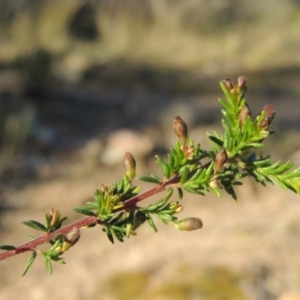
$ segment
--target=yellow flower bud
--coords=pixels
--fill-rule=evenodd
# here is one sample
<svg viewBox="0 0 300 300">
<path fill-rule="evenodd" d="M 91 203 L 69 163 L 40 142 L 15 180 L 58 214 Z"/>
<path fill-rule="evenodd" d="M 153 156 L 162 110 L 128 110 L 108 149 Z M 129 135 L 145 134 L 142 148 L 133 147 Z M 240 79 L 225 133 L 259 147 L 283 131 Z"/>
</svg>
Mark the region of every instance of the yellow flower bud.
<svg viewBox="0 0 300 300">
<path fill-rule="evenodd" d="M 136 162 L 134 158 L 131 153 L 127 152 L 126 153 L 123 160 L 123 165 L 125 169 L 126 173 L 126 175 L 130 180 L 134 179 L 136 170 Z"/>
<path fill-rule="evenodd" d="M 176 205 L 178 206 L 174 209 L 175 213 L 179 213 L 183 211 L 184 207 L 181 205 Z"/>
<path fill-rule="evenodd" d="M 56 224 L 59 219 L 60 219 L 61 215 L 61 214 L 58 210 L 54 210 L 52 207 L 51 210 L 49 214 L 50 218 L 50 228 L 53 228 Z"/>
</svg>

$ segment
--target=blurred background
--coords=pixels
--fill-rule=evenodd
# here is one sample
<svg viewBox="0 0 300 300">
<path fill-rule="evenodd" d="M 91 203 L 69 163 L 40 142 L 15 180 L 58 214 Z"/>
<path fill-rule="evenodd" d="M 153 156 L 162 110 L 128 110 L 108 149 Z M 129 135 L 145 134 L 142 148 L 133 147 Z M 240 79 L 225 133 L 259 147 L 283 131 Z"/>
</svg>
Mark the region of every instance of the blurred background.
<svg viewBox="0 0 300 300">
<path fill-rule="evenodd" d="M 108 185 L 123 177 L 122 157 L 129 150 L 137 159 L 138 175 L 159 172 L 153 158 L 154 153 L 165 154 L 175 141 L 172 126 L 174 116 L 179 115 L 189 124 L 190 136 L 204 148 L 209 146 L 205 132 L 220 129 L 221 114 L 218 98 L 222 97 L 218 82 L 227 76 L 236 81 L 237 76 L 244 75 L 248 78 L 247 100 L 254 116 L 258 114 L 265 104 L 275 105 L 278 111 L 273 126 L 279 133 L 267 141 L 263 153 L 271 152 L 274 159 L 291 161 L 300 166 L 300 0 L 241 1 L 237 0 L 121 0 L 43 0 L 0 0 L 0 244 L 20 244 L 26 241 L 27 234 L 34 234 L 20 222 L 31 219 L 43 220 L 43 214 L 53 207 L 69 217 L 69 222 L 80 219 L 71 209 L 89 200 L 102 183 Z M 277 187 L 260 188 L 249 179 L 237 192 L 240 200 L 237 205 L 228 196 L 218 200 L 214 196 L 200 197 L 187 195 L 182 204 L 186 206 L 181 218 L 191 216 L 201 217 L 204 223 L 203 230 L 187 233 L 177 232 L 175 228 L 157 223 L 160 233 L 156 234 L 146 226 L 124 244 L 111 245 L 100 229 L 83 230 L 80 243 L 65 255 L 67 266 L 55 265 L 52 277 L 46 273 L 42 259 L 38 259 L 24 279 L 20 277 L 28 255 L 23 254 L 0 263 L 0 299 L 7 299 L 110 299 L 139 299 L 286 300 L 300 300 L 300 198 L 289 192 L 284 192 Z"/>
</svg>

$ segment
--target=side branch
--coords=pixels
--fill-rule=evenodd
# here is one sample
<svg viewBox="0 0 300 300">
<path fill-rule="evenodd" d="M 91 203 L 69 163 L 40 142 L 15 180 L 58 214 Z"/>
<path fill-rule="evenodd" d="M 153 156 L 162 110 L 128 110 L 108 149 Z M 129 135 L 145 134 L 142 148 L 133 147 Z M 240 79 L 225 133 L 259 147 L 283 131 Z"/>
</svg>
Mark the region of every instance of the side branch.
<svg viewBox="0 0 300 300">
<path fill-rule="evenodd" d="M 2 253 L 0 253 L 0 261 L 27 251 L 34 251 L 35 248 L 40 245 L 46 243 L 50 241 L 56 236 L 60 234 L 64 235 L 65 234 L 69 232 L 73 227 L 79 228 L 90 225 L 94 223 L 95 223 L 97 218 L 93 216 L 90 216 L 85 218 L 68 225 L 61 228 L 49 234 L 44 234 L 37 238 L 17 247 L 15 250 L 6 251 Z"/>
<path fill-rule="evenodd" d="M 70 231 L 73 227 L 80 229 L 80 228 L 94 224 L 98 221 L 96 216 L 90 216 L 63 227 L 49 234 L 45 234 L 35 239 L 21 245 L 16 248 L 16 249 L 0 253 L 0 261 L 19 254 L 29 251 L 33 251 L 38 246 L 48 242 L 52 240 L 56 236 L 60 234 L 64 235 Z M 170 181 L 163 184 L 159 185 L 147 191 L 128 200 L 124 204 L 124 206 L 119 208 L 114 211 L 115 212 L 121 211 L 129 208 L 135 206 L 136 203 L 141 201 L 165 190 L 171 185 L 173 180 Z"/>
</svg>

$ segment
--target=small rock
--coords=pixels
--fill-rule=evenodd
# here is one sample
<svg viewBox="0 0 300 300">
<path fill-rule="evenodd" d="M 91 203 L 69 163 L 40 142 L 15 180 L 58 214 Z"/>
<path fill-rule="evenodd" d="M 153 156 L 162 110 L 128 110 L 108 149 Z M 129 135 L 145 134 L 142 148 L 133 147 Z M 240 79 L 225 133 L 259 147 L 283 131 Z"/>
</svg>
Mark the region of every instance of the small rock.
<svg viewBox="0 0 300 300">
<path fill-rule="evenodd" d="M 109 165 L 113 165 L 121 162 L 126 152 L 130 152 L 135 158 L 141 157 L 145 157 L 146 155 L 151 153 L 154 147 L 154 142 L 149 136 L 134 132 L 130 130 L 123 129 L 114 132 L 109 135 L 107 139 L 107 143 L 105 149 L 100 157 L 100 161 L 104 164 Z"/>
</svg>

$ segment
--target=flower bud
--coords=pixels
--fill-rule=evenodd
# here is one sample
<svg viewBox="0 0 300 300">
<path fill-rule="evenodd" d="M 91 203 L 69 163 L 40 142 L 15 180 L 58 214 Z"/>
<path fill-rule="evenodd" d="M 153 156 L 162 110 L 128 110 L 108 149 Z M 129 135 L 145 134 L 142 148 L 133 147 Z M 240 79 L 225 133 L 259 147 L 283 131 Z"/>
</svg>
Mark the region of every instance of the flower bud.
<svg viewBox="0 0 300 300">
<path fill-rule="evenodd" d="M 61 214 L 58 210 L 54 210 L 52 207 L 51 210 L 49 214 L 50 218 L 50 228 L 53 228 L 59 220 L 61 216 Z"/>
<path fill-rule="evenodd" d="M 178 202 L 172 201 L 169 203 L 169 209 L 174 211 L 174 213 L 179 213 L 183 211 L 183 206 L 178 204 Z"/>
<path fill-rule="evenodd" d="M 126 152 L 126 153 L 123 160 L 123 165 L 125 169 L 126 173 L 126 175 L 130 180 L 134 178 L 135 177 L 136 165 L 135 159 L 133 157 L 129 152 Z"/>
<path fill-rule="evenodd" d="M 186 123 L 178 116 L 176 116 L 173 121 L 173 129 L 179 140 L 179 141 L 182 145 L 186 145 L 186 144 L 188 140 L 188 128 Z"/>
<path fill-rule="evenodd" d="M 251 116 L 251 112 L 247 104 L 242 107 L 238 117 L 239 121 L 240 121 L 241 127 L 243 127 L 249 115 L 250 116 Z"/>
<path fill-rule="evenodd" d="M 203 223 L 201 219 L 192 217 L 188 217 L 176 223 L 174 223 L 174 226 L 179 230 L 191 231 L 195 230 L 200 229 L 203 227 Z"/>
<path fill-rule="evenodd" d="M 266 105 L 263 109 L 263 110 L 265 113 L 267 119 L 269 123 L 269 126 L 270 124 L 274 118 L 276 113 L 276 109 L 275 106 L 271 105 Z"/>
<path fill-rule="evenodd" d="M 188 146 L 186 145 L 182 147 L 182 150 L 185 158 L 188 159 L 192 159 L 194 155 L 194 147 L 192 146 Z"/>
<path fill-rule="evenodd" d="M 176 205 L 178 206 L 174 209 L 175 213 L 179 213 L 183 211 L 184 207 L 181 205 Z"/>
<path fill-rule="evenodd" d="M 102 184 L 99 190 L 98 190 L 100 194 L 104 194 L 108 192 L 109 191 L 109 187 L 104 185 L 105 184 Z"/>
<path fill-rule="evenodd" d="M 64 252 L 68 250 L 77 243 L 80 238 L 80 230 L 76 227 L 74 227 L 64 236 L 64 240 L 61 249 Z"/>
<path fill-rule="evenodd" d="M 222 170 L 224 165 L 227 161 L 227 153 L 225 148 L 222 148 L 216 155 L 214 163 L 214 173 L 218 173 Z"/>
<path fill-rule="evenodd" d="M 262 119 L 258 124 L 259 129 L 263 130 L 261 131 L 266 131 L 268 135 L 267 129 L 268 131 L 269 125 L 269 124 L 266 118 Z"/>
<path fill-rule="evenodd" d="M 169 203 L 169 209 L 174 209 L 178 206 L 178 202 L 172 201 Z"/>
<path fill-rule="evenodd" d="M 244 76 L 239 76 L 237 82 L 237 87 L 241 90 L 245 89 L 246 88 L 247 78 Z"/>
<path fill-rule="evenodd" d="M 213 179 L 213 180 L 209 182 L 209 186 L 212 188 L 216 188 L 220 187 L 220 183 L 217 179 Z"/>
<path fill-rule="evenodd" d="M 266 105 L 263 109 L 262 113 L 266 114 L 265 115 L 265 117 L 261 120 L 259 121 L 258 126 L 261 130 L 268 130 L 269 126 L 274 118 L 276 113 L 276 108 L 272 105 Z"/>
<path fill-rule="evenodd" d="M 222 82 L 228 91 L 231 92 L 231 91 L 234 87 L 233 83 L 232 82 L 229 78 L 224 78 L 226 79 L 222 80 Z"/>
</svg>

